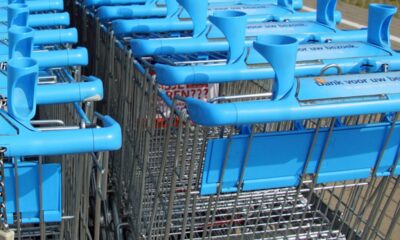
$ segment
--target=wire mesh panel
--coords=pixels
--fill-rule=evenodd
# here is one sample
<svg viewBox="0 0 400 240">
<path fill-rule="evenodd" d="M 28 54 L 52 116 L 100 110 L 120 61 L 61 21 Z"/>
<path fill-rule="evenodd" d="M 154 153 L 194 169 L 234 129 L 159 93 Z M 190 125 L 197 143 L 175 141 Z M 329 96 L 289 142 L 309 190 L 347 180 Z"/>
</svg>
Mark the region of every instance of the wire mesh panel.
<svg viewBox="0 0 400 240">
<path fill-rule="evenodd" d="M 113 219 L 127 221 L 116 225 L 116 238 L 121 237 L 137 239 L 395 239 L 399 230 L 399 210 L 397 166 L 397 148 L 394 152 L 395 159 L 383 174 L 379 165 L 386 153 L 386 147 L 390 141 L 397 141 L 398 114 L 385 113 L 342 117 L 289 121 L 233 126 L 207 127 L 195 124 L 187 113 L 181 96 L 167 95 L 165 90 L 168 86 L 159 86 L 154 75 L 153 63 L 162 63 L 177 66 L 191 66 L 213 64 L 225 64 L 227 55 L 220 52 L 182 55 L 135 58 L 126 43 L 137 36 L 117 40 L 109 29 L 92 16 L 90 20 L 89 35 L 96 36 L 96 40 L 89 43 L 96 55 L 93 71 L 104 79 L 108 95 L 104 108 L 123 125 L 123 149 L 111 155 L 111 179 L 116 205 L 113 209 L 120 214 Z M 296 183 L 289 187 L 276 187 L 289 179 L 276 179 L 269 187 L 258 190 L 248 188 L 246 176 L 246 166 L 259 137 L 270 136 L 295 135 L 300 132 L 307 132 L 309 141 L 290 142 L 302 149 L 305 164 L 291 181 Z M 324 172 L 330 148 L 341 144 L 332 140 L 342 128 L 364 129 L 368 127 L 382 127 L 384 133 L 372 140 L 381 147 L 377 152 L 376 166 L 361 172 L 349 180 L 319 181 L 330 176 Z M 216 84 L 215 94 L 204 99 L 216 103 L 271 99 L 274 81 L 264 80 Z M 219 166 L 209 172 L 211 162 L 209 153 L 218 141 L 224 143 L 223 149 L 218 152 L 221 161 Z M 230 158 L 235 154 L 241 165 L 236 172 L 229 168 Z M 213 174 L 212 192 L 204 192 L 205 185 L 210 183 L 204 173 Z M 260 152 L 267 158 L 277 153 L 269 148 L 280 147 L 274 145 Z M 237 177 L 234 182 L 225 183 L 225 178 Z M 155 38 L 163 35 L 152 33 L 144 37 Z M 282 155 L 291 152 L 291 147 L 282 150 Z M 239 137 L 243 144 L 238 148 L 236 142 Z M 274 173 L 265 172 L 266 178 Z M 315 151 L 319 155 L 315 162 Z M 201 54 L 207 54 L 203 60 Z"/>
<path fill-rule="evenodd" d="M 223 193 L 220 187 L 213 196 L 204 196 L 199 193 L 208 141 L 212 139 L 231 139 L 242 131 L 232 126 L 207 128 L 195 125 L 187 118 L 186 114 L 174 106 L 161 105 L 160 90 L 146 70 L 142 72 L 133 67 L 135 61 L 131 58 L 132 70 L 127 81 L 122 81 L 123 92 L 119 92 L 120 102 L 126 108 L 119 110 L 124 113 L 124 146 L 121 156 L 124 160 L 113 166 L 113 172 L 124 207 L 128 209 L 123 215 L 129 218 L 136 238 L 163 239 L 169 238 L 176 239 L 230 238 L 251 239 L 393 239 L 393 233 L 398 227 L 396 192 L 397 188 L 397 177 L 392 176 L 342 181 L 326 184 L 317 183 L 318 173 L 310 175 L 303 172 L 299 187 L 285 188 L 247 192 L 240 188 L 233 193 Z M 312 130 L 315 136 L 322 131 L 328 131 L 328 136 L 334 132 L 337 121 L 349 126 L 379 123 L 386 121 L 383 114 L 348 117 L 341 119 L 316 119 L 302 122 L 303 127 Z M 220 84 L 219 88 L 221 96 L 266 92 L 270 91 L 272 86 L 258 80 L 238 83 Z M 260 133 L 269 133 L 295 131 L 296 121 L 255 125 L 251 134 L 246 136 L 250 139 Z M 313 144 L 303 147 L 312 151 Z M 390 213 L 383 210 L 395 208 Z M 327 140 L 326 147 L 330 145 Z"/>
<path fill-rule="evenodd" d="M 65 155 L 61 157 L 47 157 L 46 160 L 50 162 L 61 162 L 62 168 L 63 190 L 63 218 L 57 239 L 99 239 L 101 230 L 103 232 L 109 223 L 107 218 L 103 218 L 104 214 L 108 214 L 107 206 L 107 195 L 108 156 L 108 152 L 94 153 Z M 80 128 L 93 127 L 89 124 L 96 124 L 96 117 L 94 117 L 94 107 L 93 102 L 89 102 L 82 104 L 73 104 L 53 105 L 43 106 L 39 108 L 40 119 L 58 123 L 67 128 Z M 82 111 L 81 107 L 92 120 L 88 123 L 83 121 L 77 110 Z"/>
<path fill-rule="evenodd" d="M 91 155 L 68 155 L 62 157 L 62 175 L 64 183 L 63 188 L 63 194 L 64 198 L 63 205 L 63 210 L 66 217 L 62 223 L 62 230 L 60 239 L 65 239 L 79 238 L 86 239 L 86 234 L 88 231 L 88 223 L 89 211 L 88 207 L 89 203 L 89 179 L 92 168 Z M 60 120 L 68 126 L 80 124 L 80 120 L 78 116 L 75 112 L 74 106 L 72 105 L 53 105 L 40 108 L 40 114 L 42 119 L 55 119 Z M 48 160 L 52 161 L 53 157 Z"/>
</svg>

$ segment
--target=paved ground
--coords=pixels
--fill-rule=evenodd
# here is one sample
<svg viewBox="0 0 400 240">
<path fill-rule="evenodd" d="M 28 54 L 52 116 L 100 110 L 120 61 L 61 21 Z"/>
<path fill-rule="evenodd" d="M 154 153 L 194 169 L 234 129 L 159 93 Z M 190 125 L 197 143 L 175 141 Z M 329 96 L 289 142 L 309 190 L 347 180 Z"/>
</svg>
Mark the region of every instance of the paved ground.
<svg viewBox="0 0 400 240">
<path fill-rule="evenodd" d="M 337 9 L 341 11 L 342 13 L 343 19 L 345 19 L 359 24 L 366 25 L 367 25 L 368 19 L 368 9 L 363 8 L 348 4 L 340 1 L 337 6 Z M 395 36 L 400 37 L 400 19 L 398 18 L 393 18 L 391 25 L 391 34 Z M 315 8 L 316 1 L 314 0 L 303 0 L 305 6 Z M 392 40 L 393 47 L 397 49 L 400 49 L 400 42 L 393 42 Z M 339 25 L 343 28 L 348 29 L 353 28 L 349 26 L 344 24 Z"/>
</svg>

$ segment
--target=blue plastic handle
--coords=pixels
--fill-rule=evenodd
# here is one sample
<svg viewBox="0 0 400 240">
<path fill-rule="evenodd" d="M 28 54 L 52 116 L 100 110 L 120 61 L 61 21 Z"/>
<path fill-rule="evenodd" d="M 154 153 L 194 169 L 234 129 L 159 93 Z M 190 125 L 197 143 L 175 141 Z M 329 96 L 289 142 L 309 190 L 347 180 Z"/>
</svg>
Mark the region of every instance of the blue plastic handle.
<svg viewBox="0 0 400 240">
<path fill-rule="evenodd" d="M 97 152 L 117 150 L 121 147 L 122 139 L 120 125 L 114 120 L 108 116 L 97 115 L 102 127 L 98 128 L 90 128 L 74 130 L 70 130 L 38 131 L 34 129 L 27 128 L 10 117 L 4 112 L 0 111 L 0 119 L 6 119 L 1 123 L 6 123 L 7 122 L 12 125 L 14 129 L 18 129 L 18 134 L 4 135 L 0 135 L 0 145 L 5 147 L 6 149 L 5 155 L 9 157 L 35 156 L 39 155 L 43 156 L 82 153 Z M 24 138 L 24 142 L 20 140 Z"/>
<path fill-rule="evenodd" d="M 38 61 L 40 69 L 41 68 L 66 67 L 71 66 L 84 66 L 88 64 L 88 53 L 86 48 L 81 47 L 74 49 L 72 49 L 45 51 L 33 52 L 32 55 L 33 58 Z"/>
<path fill-rule="evenodd" d="M 4 1 L 6 4 L 6 6 L 8 1 L 8 4 L 19 3 L 25 3 L 25 0 L 1 0 Z"/>
<path fill-rule="evenodd" d="M 52 84 L 38 84 L 36 91 L 36 104 L 39 105 L 56 104 L 60 104 L 80 102 L 86 102 L 101 101 L 104 95 L 103 84 L 101 80 L 93 76 L 83 78 L 84 81 L 78 82 L 60 82 Z M 7 87 L 7 81 L 6 76 L 2 76 L 0 79 L 0 82 L 6 82 L 0 89 Z M 5 91 L 1 91 L 0 93 L 3 97 L 7 97 L 7 90 Z"/>
<path fill-rule="evenodd" d="M 162 7 L 158 7 L 146 5 L 131 5 L 129 6 L 105 6 L 98 8 L 97 15 L 100 20 L 104 20 L 125 19 L 137 18 L 148 17 L 163 17 L 167 16 L 167 9 Z"/>
<path fill-rule="evenodd" d="M 128 19 L 134 18 L 151 17 L 165 17 L 170 18 L 177 14 L 180 8 L 178 2 L 175 0 L 165 0 L 166 7 L 157 5 L 157 1 L 153 0 L 147 2 L 143 5 L 138 5 L 116 6 L 105 6 L 99 7 L 97 11 L 97 15 L 100 20 Z"/>
<path fill-rule="evenodd" d="M 103 84 L 101 80 L 93 76 L 89 76 L 84 82 L 61 83 L 53 84 L 48 84 L 38 85 L 37 90 L 37 105 L 52 104 L 57 104 L 77 102 L 100 101 L 103 99 Z"/>
<path fill-rule="evenodd" d="M 68 13 L 66 12 L 62 12 L 64 13 L 55 13 L 37 14 L 33 14 L 29 15 L 28 21 L 28 25 L 31 27 L 40 27 L 61 26 L 69 26 L 70 24 L 70 17 Z"/>
<path fill-rule="evenodd" d="M 143 3 L 146 1 L 144 0 L 84 0 L 84 4 L 87 6 L 92 6 L 109 5 L 119 5 L 128 4 Z"/>
<path fill-rule="evenodd" d="M 61 0 L 39 0 L 41 1 L 26 0 L 26 4 L 27 4 L 31 12 L 42 11 L 49 11 L 58 10 L 60 11 L 64 9 L 64 2 Z"/>
<path fill-rule="evenodd" d="M 78 33 L 76 28 L 68 28 L 64 29 L 60 29 L 40 30 L 36 30 L 34 34 L 34 45 L 45 45 L 56 44 L 77 43 L 78 39 Z"/>
<path fill-rule="evenodd" d="M 390 95 L 389 100 L 380 100 L 360 101 L 331 104 L 302 105 L 293 98 L 290 98 L 278 101 L 265 101 L 267 100 L 219 104 L 210 104 L 194 98 L 187 98 L 186 102 L 189 114 L 191 119 L 198 124 L 209 126 L 236 125 L 276 122 L 320 118 L 339 117 L 356 115 L 382 113 L 383 112 L 395 112 L 400 111 L 400 94 Z"/>
</svg>

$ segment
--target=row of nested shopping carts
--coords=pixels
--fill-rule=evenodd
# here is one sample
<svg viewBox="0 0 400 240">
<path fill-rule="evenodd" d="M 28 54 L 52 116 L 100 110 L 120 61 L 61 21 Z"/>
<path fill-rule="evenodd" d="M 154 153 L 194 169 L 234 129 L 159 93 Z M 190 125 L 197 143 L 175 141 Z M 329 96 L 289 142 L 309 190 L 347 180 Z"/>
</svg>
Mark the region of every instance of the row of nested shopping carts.
<svg viewBox="0 0 400 240">
<path fill-rule="evenodd" d="M 81 76 L 81 67 L 88 64 L 88 51 L 82 47 L 72 47 L 78 40 L 78 30 L 70 27 L 70 14 L 63 12 L 64 2 L 59 0 L 0 0 L 0 56 L 1 60 L 0 79 L 0 239 L 89 239 L 98 238 L 102 233 L 101 224 L 109 222 L 107 200 L 108 152 L 120 148 L 122 139 L 120 126 L 114 119 L 96 112 L 94 104 L 102 100 L 104 93 L 102 81 L 94 76 Z"/>
<path fill-rule="evenodd" d="M 399 164 L 400 122 L 400 55 L 390 45 L 390 22 L 397 9 L 391 5 L 371 4 L 368 10 L 368 28 L 353 30 L 343 30 L 337 27 L 342 15 L 336 9 L 337 0 L 317 0 L 316 12 L 302 12 L 302 0 L 76 0 L 67 2 L 68 9 L 78 27 L 82 42 L 88 48 L 93 61 L 83 70 L 104 79 L 105 99 L 97 108 L 109 114 L 122 125 L 122 150 L 110 154 L 109 195 L 112 217 L 109 234 L 105 238 L 128 239 L 398 239 L 400 232 L 400 168 Z M 103 220 L 101 228 L 108 229 Z"/>
</svg>

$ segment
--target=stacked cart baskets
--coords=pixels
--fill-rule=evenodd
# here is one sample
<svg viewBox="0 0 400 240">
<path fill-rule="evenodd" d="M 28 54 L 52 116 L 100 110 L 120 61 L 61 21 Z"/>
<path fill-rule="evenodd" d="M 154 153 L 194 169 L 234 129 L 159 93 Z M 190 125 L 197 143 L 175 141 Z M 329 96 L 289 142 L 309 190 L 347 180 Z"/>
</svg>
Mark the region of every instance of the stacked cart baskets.
<svg viewBox="0 0 400 240">
<path fill-rule="evenodd" d="M 69 13 L 63 12 L 63 1 L 54 0 L 48 1 L 26 0 L 28 1 L 1 1 L 0 12 L 1 21 L 0 30 L 1 37 L 0 48 L 1 67 L 0 82 L 0 176 L 1 201 L 0 209 L 0 239 L 98 239 L 101 233 L 100 220 L 106 218 L 107 211 L 101 211 L 106 202 L 108 165 L 108 151 L 117 150 L 121 145 L 121 132 L 119 124 L 113 118 L 93 112 L 93 104 L 103 99 L 103 85 L 101 80 L 93 76 L 86 77 L 80 75 L 80 67 L 88 64 L 88 51 L 83 47 L 71 48 L 78 40 L 76 28 L 69 28 Z"/>
<path fill-rule="evenodd" d="M 81 34 L 81 41 L 88 49 L 93 61 L 83 70 L 104 80 L 104 100 L 95 106 L 97 110 L 109 114 L 122 125 L 122 150 L 110 153 L 109 202 L 104 200 L 104 221 L 98 222 L 100 207 L 96 202 L 96 215 L 86 224 L 105 231 L 96 236 L 120 239 L 397 239 L 400 232 L 399 166 L 400 120 L 400 54 L 391 48 L 389 27 L 396 8 L 390 5 L 370 4 L 368 12 L 368 29 L 344 30 L 337 27 L 342 15 L 336 9 L 336 0 L 317 0 L 317 12 L 302 12 L 302 1 L 268 0 L 78 0 L 67 5 Z M 71 109 L 44 107 L 39 117 L 49 115 L 81 122 L 80 128 L 93 126 L 77 115 L 71 119 Z M 83 178 L 93 178 L 94 186 L 105 188 L 106 178 L 96 169 L 82 174 Z M 62 72 L 52 70 L 53 75 L 80 78 L 78 68 L 64 67 Z M 61 165 L 82 171 L 93 164 L 105 167 L 104 163 L 85 161 L 88 166 L 76 166 L 73 160 L 67 159 Z M 91 113 L 91 96 L 83 109 Z M 88 205 L 82 204 L 80 210 L 83 217 Z M 90 189 L 81 189 L 85 198 Z M 14 109 L 7 111 L 15 117 Z M 110 222 L 110 228 L 101 228 Z"/>
</svg>

